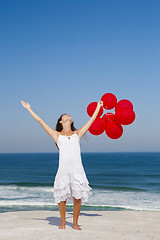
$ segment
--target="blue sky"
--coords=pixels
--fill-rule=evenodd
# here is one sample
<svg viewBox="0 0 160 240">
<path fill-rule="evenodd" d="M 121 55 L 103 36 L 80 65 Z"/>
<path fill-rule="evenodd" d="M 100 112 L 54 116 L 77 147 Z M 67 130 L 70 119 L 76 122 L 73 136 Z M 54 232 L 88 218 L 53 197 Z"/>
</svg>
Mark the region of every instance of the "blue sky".
<svg viewBox="0 0 160 240">
<path fill-rule="evenodd" d="M 0 3 L 0 19 L 1 23 L 0 32 L 1 37 L 0 52 L 0 63 L 1 69 L 0 73 L 1 85 L 0 103 L 1 107 L 0 142 L 0 153 L 35 152 L 58 152 L 54 141 L 32 117 L 28 111 L 21 104 L 21 99 L 30 103 L 32 110 L 50 126 L 55 129 L 57 120 L 62 113 L 70 113 L 77 129 L 83 126 L 89 119 L 86 109 L 90 102 L 99 101 L 104 93 L 111 92 L 115 94 L 118 100 L 129 99 L 133 104 L 136 115 L 136 119 L 133 124 L 124 127 L 124 133 L 120 139 L 114 140 L 107 137 L 105 133 L 96 137 L 86 132 L 87 141 L 83 136 L 81 140 L 81 152 L 99 152 L 160 151 L 159 139 L 160 133 L 160 114 L 159 110 L 160 94 L 160 70 L 159 66 L 160 58 L 160 31 L 159 27 L 160 19 L 159 11 L 160 7 L 160 2 L 155 0 L 151 1 L 136 0 L 132 1 L 127 0 L 99 1 L 92 0 L 70 1 L 19 0 L 11 1 L 7 0 Z"/>
</svg>

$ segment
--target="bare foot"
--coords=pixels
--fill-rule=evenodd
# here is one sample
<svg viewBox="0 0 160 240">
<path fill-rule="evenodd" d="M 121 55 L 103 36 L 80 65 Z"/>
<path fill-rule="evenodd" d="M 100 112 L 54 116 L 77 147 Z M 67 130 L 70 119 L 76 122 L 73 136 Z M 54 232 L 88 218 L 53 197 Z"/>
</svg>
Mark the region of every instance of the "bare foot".
<svg viewBox="0 0 160 240">
<path fill-rule="evenodd" d="M 79 224 L 72 224 L 74 225 L 74 229 L 77 230 L 81 230 L 81 228 L 77 225 Z"/>
<path fill-rule="evenodd" d="M 65 223 L 62 224 L 61 222 L 61 225 L 57 228 L 61 229 L 65 229 Z"/>
</svg>

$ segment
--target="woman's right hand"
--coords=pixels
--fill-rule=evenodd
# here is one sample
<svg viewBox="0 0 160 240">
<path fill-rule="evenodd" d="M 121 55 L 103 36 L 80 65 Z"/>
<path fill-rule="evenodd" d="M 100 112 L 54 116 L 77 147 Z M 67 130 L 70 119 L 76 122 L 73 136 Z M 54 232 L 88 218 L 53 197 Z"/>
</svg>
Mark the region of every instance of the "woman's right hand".
<svg viewBox="0 0 160 240">
<path fill-rule="evenodd" d="M 31 108 L 30 104 L 28 102 L 26 103 L 22 100 L 21 99 L 21 103 L 23 106 L 24 107 L 27 109 Z"/>
</svg>

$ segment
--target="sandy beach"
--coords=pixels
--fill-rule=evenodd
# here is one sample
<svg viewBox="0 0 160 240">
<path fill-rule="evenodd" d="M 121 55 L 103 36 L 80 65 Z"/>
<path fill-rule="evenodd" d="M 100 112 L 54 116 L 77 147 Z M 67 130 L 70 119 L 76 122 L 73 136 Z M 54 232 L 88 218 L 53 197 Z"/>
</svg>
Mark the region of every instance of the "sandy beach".
<svg viewBox="0 0 160 240">
<path fill-rule="evenodd" d="M 6 212 L 0 214 L 0 240 L 9 240 L 13 239 L 20 240 L 27 240 L 31 239 L 36 240 L 48 240 L 55 239 L 53 240 L 74 239 L 81 239 L 85 240 L 92 239 L 92 240 L 96 239 L 123 240 L 121 239 L 132 240 L 146 240 L 150 239 L 159 240 L 160 238 L 160 230 L 159 226 L 160 220 L 160 212 L 140 211 L 81 211 L 78 224 L 83 230 L 77 230 L 73 229 L 72 218 L 73 220 L 73 212 L 66 212 L 66 229 L 57 229 L 60 224 L 60 215 L 58 211 L 18 211 L 16 212 Z"/>
</svg>

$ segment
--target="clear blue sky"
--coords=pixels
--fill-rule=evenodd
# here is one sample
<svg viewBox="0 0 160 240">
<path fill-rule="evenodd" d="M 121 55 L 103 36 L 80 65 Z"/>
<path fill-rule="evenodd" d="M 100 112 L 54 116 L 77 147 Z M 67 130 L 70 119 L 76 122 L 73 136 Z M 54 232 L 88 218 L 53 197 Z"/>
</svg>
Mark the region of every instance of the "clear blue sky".
<svg viewBox="0 0 160 240">
<path fill-rule="evenodd" d="M 93 136 L 88 131 L 86 135 L 88 140 L 81 139 L 81 152 L 156 151 L 160 151 L 159 139 L 160 135 L 160 110 L 159 106 L 160 100 L 160 26 L 160 1 L 136 0 L 132 1 L 126 0 L 86 0 L 76 1 L 64 0 L 60 1 L 48 0 L 17 0 L 13 1 L 3 0 L 0 4 L 0 20 L 1 24 L 0 31 L 1 38 L 0 51 L 0 73 L 1 85 L 0 104 L 1 108 L 0 129 L 0 153 L 33 152 L 58 152 L 54 141 L 32 117 L 28 111 L 21 104 L 21 99 L 30 103 L 33 111 L 47 123 L 50 127 L 54 128 L 60 115 L 67 112 L 71 115 L 77 129 L 83 126 L 89 119 L 86 109 L 90 102 L 99 101 L 104 93 L 111 92 L 115 94 L 118 100 L 128 99 L 133 103 L 136 116 L 135 122 L 128 126 L 124 126 L 124 134 L 120 139 L 112 140 L 106 136 L 105 132 L 98 136 Z"/>
</svg>

